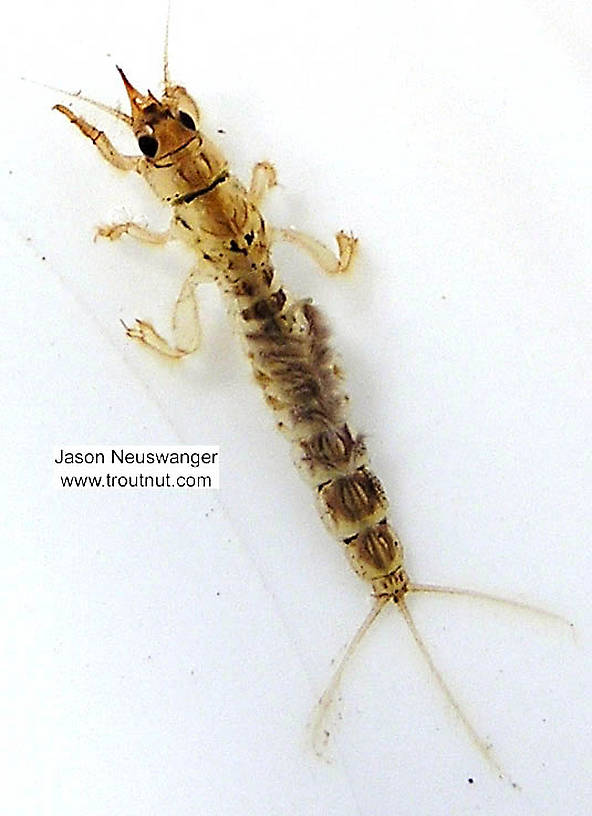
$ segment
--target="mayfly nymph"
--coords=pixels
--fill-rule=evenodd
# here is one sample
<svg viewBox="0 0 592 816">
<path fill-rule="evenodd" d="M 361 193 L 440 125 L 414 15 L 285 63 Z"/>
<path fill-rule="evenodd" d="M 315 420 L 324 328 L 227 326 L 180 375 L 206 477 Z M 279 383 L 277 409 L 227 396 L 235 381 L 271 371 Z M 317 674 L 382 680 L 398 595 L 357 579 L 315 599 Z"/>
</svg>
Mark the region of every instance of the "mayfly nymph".
<svg viewBox="0 0 592 816">
<path fill-rule="evenodd" d="M 163 96 L 138 91 L 119 68 L 132 113 L 128 114 L 78 95 L 78 99 L 97 105 L 132 128 L 141 155 L 124 155 L 115 148 L 105 133 L 62 104 L 54 106 L 86 136 L 113 168 L 141 175 L 160 200 L 171 207 L 171 222 L 166 232 L 155 232 L 132 221 L 99 227 L 98 235 L 114 240 L 125 234 L 153 245 L 179 240 L 191 248 L 197 261 L 181 288 L 173 313 L 173 343 L 169 343 L 150 323 L 139 319 L 125 329 L 129 337 L 168 357 L 180 359 L 198 350 L 201 336 L 195 290 L 198 285 L 209 282 L 218 285 L 232 315 L 256 381 L 275 416 L 278 429 L 290 440 L 297 466 L 313 487 L 320 515 L 332 536 L 342 543 L 353 570 L 369 584 L 374 604 L 349 646 L 317 708 L 313 737 L 319 753 L 330 735 L 325 722 L 345 666 L 365 633 L 389 602 L 397 605 L 443 692 L 483 755 L 501 776 L 502 771 L 488 744 L 478 735 L 436 669 L 410 615 L 406 600 L 409 593 L 426 592 L 470 595 L 533 610 L 528 605 L 465 590 L 414 583 L 405 571 L 402 546 L 389 520 L 389 507 L 384 488 L 371 468 L 364 440 L 350 425 L 341 369 L 335 361 L 324 316 L 310 299 L 295 299 L 279 281 L 270 255 L 274 241 L 289 241 L 308 253 L 325 272 L 338 275 L 348 269 L 356 250 L 356 238 L 344 232 L 337 233 L 337 256 L 316 239 L 295 230 L 270 227 L 259 210 L 266 192 L 277 183 L 275 171 L 269 161 L 256 164 L 248 189 L 232 173 L 220 148 L 201 130 L 199 108 L 184 88 L 171 82 L 165 50 Z"/>
</svg>

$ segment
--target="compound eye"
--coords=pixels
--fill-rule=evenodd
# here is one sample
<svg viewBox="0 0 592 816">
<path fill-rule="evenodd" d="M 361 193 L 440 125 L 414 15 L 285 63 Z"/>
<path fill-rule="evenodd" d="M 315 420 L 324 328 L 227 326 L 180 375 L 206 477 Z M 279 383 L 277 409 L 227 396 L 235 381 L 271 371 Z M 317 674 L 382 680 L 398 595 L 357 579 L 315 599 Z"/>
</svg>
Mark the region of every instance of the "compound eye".
<svg viewBox="0 0 592 816">
<path fill-rule="evenodd" d="M 153 159 L 158 151 L 158 140 L 152 136 L 148 135 L 143 135 L 138 138 L 138 144 L 141 151 L 145 156 Z"/>
<path fill-rule="evenodd" d="M 187 129 L 195 131 L 196 130 L 196 126 L 194 121 L 190 115 L 183 111 L 179 111 L 179 120 L 183 125 Z"/>
</svg>

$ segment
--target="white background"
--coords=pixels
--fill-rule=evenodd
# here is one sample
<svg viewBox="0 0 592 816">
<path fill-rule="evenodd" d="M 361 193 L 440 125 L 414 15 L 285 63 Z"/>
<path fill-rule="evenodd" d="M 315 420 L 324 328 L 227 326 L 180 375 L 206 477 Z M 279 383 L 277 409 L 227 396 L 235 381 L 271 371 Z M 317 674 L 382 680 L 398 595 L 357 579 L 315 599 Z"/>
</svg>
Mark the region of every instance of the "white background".
<svg viewBox="0 0 592 816">
<path fill-rule="evenodd" d="M 590 666 L 590 402 L 592 15 L 588 2 L 326 2 L 172 3 L 170 70 L 200 100 L 205 122 L 244 179 L 257 159 L 273 159 L 282 181 L 265 210 L 273 223 L 292 224 L 327 241 L 340 226 L 360 236 L 361 250 L 354 274 L 344 280 L 327 279 L 290 247 L 275 253 L 281 275 L 297 296 L 313 296 L 328 312 L 347 373 L 354 426 L 365 430 L 374 465 L 388 491 L 412 578 L 502 594 L 556 610 L 576 623 L 577 641 L 565 628 L 472 600 L 411 596 L 409 605 L 445 676 L 521 791 L 496 779 L 449 710 L 395 610 L 388 610 L 364 643 L 346 679 L 332 766 L 317 761 L 308 746 L 305 724 L 337 655 L 369 608 L 368 592 L 325 532 L 254 385 L 215 291 L 203 291 L 204 349 L 180 366 L 156 358 L 125 339 L 118 319 L 150 318 L 165 331 L 179 284 L 193 260 L 179 249 L 91 241 L 95 224 L 132 217 L 161 228 L 168 220 L 139 179 L 115 172 L 51 105 L 64 97 L 18 80 L 24 75 L 114 104 L 125 102 L 115 63 L 141 88 L 160 89 L 165 3 L 14 4 L 4 14 L 1 38 L 2 126 L 0 130 L 3 488 L 0 709 L 4 812 L 21 815 L 372 814 L 586 814 L 592 807 L 589 766 L 592 734 Z M 220 493 L 58 492 L 51 483 L 54 444 L 173 444 L 179 441 L 222 446 Z M 71 99 L 69 104 L 104 126 L 123 149 L 136 149 L 117 122 Z"/>
</svg>

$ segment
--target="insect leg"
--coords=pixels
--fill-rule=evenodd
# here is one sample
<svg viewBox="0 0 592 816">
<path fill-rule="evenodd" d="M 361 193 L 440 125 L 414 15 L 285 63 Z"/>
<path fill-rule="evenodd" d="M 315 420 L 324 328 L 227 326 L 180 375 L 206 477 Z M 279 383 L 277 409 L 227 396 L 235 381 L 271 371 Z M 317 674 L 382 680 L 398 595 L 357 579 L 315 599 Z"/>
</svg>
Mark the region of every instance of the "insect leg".
<svg viewBox="0 0 592 816">
<path fill-rule="evenodd" d="M 248 197 L 255 206 L 260 205 L 266 193 L 277 184 L 277 174 L 273 164 L 263 161 L 258 163 L 253 167 L 250 186 L 248 192 Z"/>
<path fill-rule="evenodd" d="M 170 229 L 164 232 L 156 232 L 134 222 L 130 221 L 118 224 L 102 225 L 97 228 L 95 238 L 99 237 L 103 237 L 113 241 L 126 234 L 137 240 L 154 245 L 163 245 L 174 237 Z"/>
<path fill-rule="evenodd" d="M 309 235 L 291 228 L 272 228 L 272 240 L 282 240 L 295 244 L 308 253 L 319 266 L 326 272 L 330 274 L 337 274 L 345 272 L 351 265 L 357 244 L 357 240 L 353 235 L 340 231 L 336 236 L 338 247 L 338 257 L 321 242 Z M 266 193 L 277 184 L 277 172 L 271 163 L 264 161 L 256 164 L 253 169 L 248 194 L 249 199 L 257 206 L 261 204 Z"/>
<path fill-rule="evenodd" d="M 124 324 L 127 335 L 163 355 L 171 358 L 178 359 L 189 355 L 197 350 L 201 341 L 201 333 L 198 304 L 195 292 L 195 287 L 201 280 L 198 270 L 193 270 L 184 282 L 177 298 L 174 309 L 172 323 L 174 344 L 171 344 L 157 332 L 150 323 L 142 320 L 136 320 L 133 326 L 129 327 Z"/>
<path fill-rule="evenodd" d="M 304 251 L 328 274 L 340 274 L 348 271 L 353 259 L 358 241 L 353 235 L 341 231 L 336 234 L 336 239 L 338 247 L 338 255 L 334 254 L 329 248 L 315 238 L 305 233 L 289 228 L 272 228 L 272 240 L 282 240 L 294 244 Z"/>
<path fill-rule="evenodd" d="M 65 106 L 58 104 L 53 108 L 67 117 L 69 121 L 76 125 L 83 134 L 90 139 L 99 151 L 103 158 L 116 168 L 126 171 L 133 171 L 137 170 L 141 157 L 124 155 L 117 150 L 108 138 L 105 133 L 89 123 L 81 117 L 73 113 L 70 109 Z"/>
</svg>

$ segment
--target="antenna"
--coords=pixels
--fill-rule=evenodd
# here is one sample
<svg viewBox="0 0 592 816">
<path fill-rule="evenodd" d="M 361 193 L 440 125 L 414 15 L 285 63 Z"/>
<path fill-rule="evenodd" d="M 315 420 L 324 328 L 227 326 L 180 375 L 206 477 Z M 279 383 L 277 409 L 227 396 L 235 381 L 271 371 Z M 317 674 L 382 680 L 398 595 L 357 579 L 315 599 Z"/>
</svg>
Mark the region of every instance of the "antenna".
<svg viewBox="0 0 592 816">
<path fill-rule="evenodd" d="M 168 51 L 169 29 L 171 10 L 171 0 L 168 0 L 164 42 L 163 61 L 163 78 L 165 89 L 166 91 L 170 86 L 170 80 L 168 58 Z"/>
<path fill-rule="evenodd" d="M 58 87 L 54 86 L 24 77 L 20 77 L 21 80 L 64 95 L 70 98 L 80 100 L 110 114 L 130 126 L 132 125 L 132 120 L 131 116 L 123 112 L 104 103 L 95 100 L 82 94 L 81 92 L 71 92 Z"/>
</svg>

